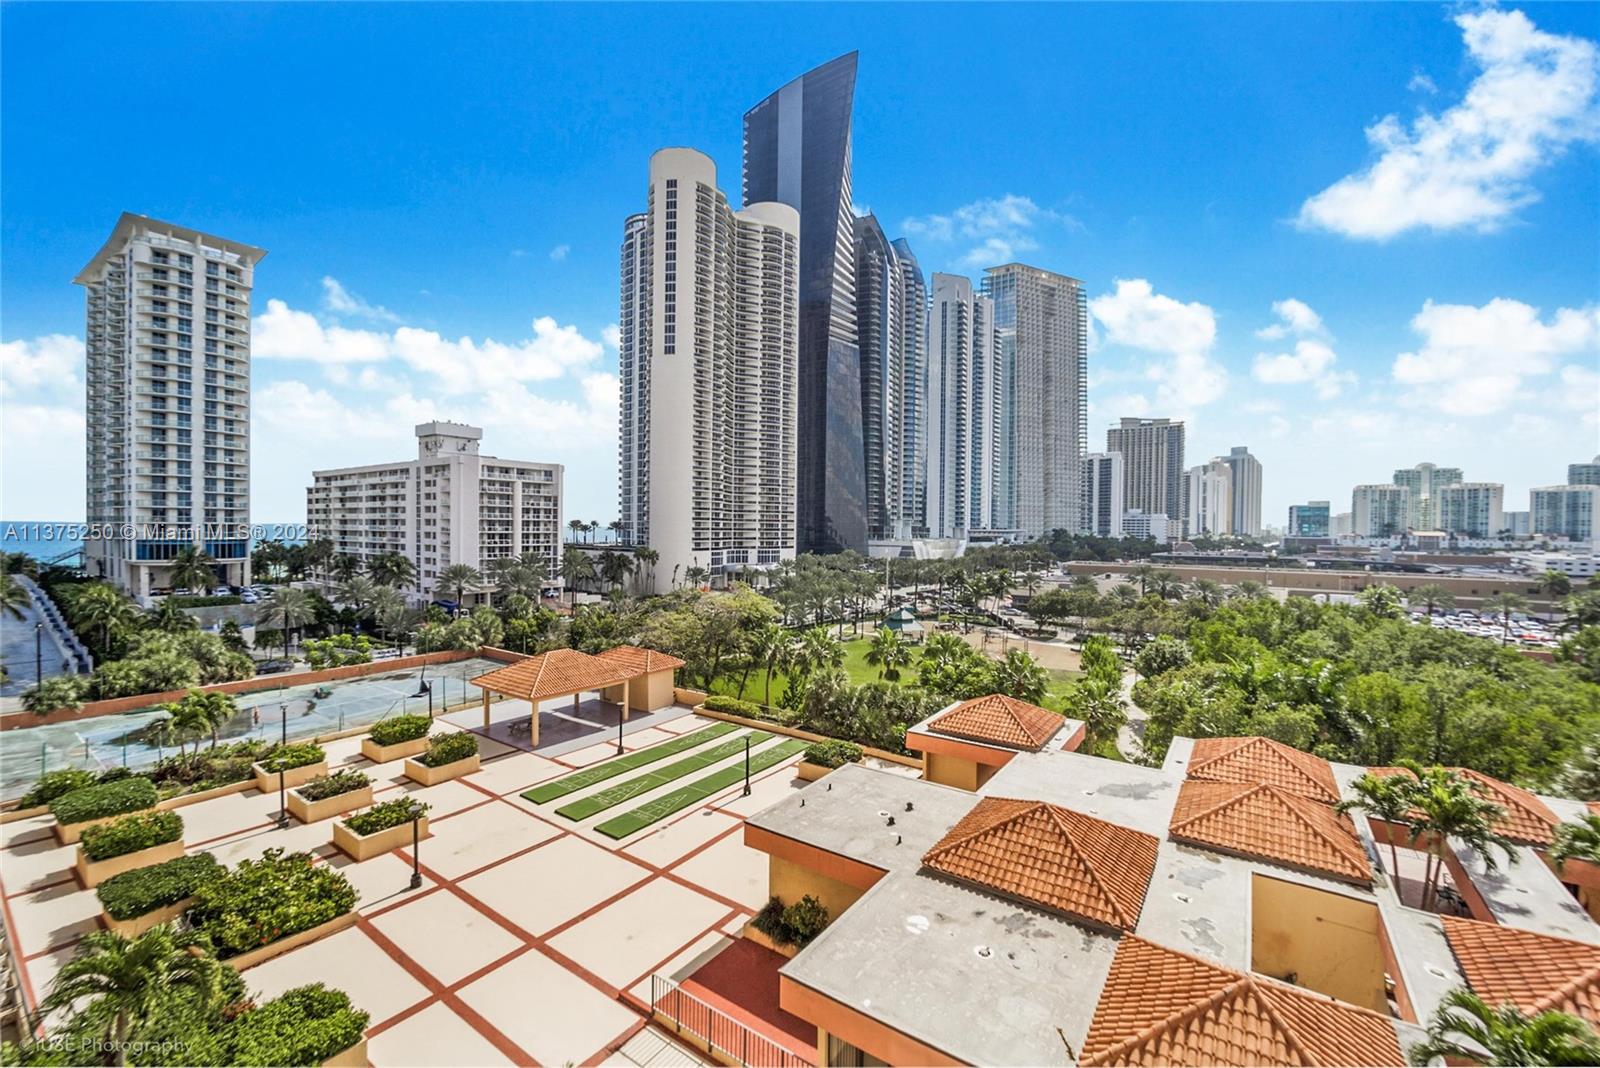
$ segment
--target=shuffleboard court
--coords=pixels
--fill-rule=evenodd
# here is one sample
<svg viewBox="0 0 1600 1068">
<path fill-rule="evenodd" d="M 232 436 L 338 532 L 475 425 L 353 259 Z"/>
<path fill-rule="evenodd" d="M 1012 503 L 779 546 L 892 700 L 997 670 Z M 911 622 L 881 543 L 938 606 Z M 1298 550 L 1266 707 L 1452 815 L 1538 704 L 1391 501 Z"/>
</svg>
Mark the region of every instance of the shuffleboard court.
<svg viewBox="0 0 1600 1068">
<path fill-rule="evenodd" d="M 739 782 L 745 776 L 745 766 L 739 763 L 688 784 L 636 808 L 596 825 L 596 830 L 614 839 L 620 839 L 636 832 L 665 817 L 701 801 Z M 751 755 L 750 770 L 752 775 L 775 765 L 807 748 L 808 742 L 796 738 Z"/>
<path fill-rule="evenodd" d="M 701 770 L 745 751 L 746 740 L 753 747 L 773 738 L 770 732 L 753 731 L 740 735 L 713 747 L 570 803 L 555 811 L 572 821 L 580 821 L 614 806 L 637 797 L 669 782 Z"/>
<path fill-rule="evenodd" d="M 736 724 L 720 723 L 656 745 L 595 764 L 557 780 L 543 784 L 524 792 L 521 796 L 537 804 L 544 804 L 594 784 L 695 747 L 739 729 Z"/>
</svg>

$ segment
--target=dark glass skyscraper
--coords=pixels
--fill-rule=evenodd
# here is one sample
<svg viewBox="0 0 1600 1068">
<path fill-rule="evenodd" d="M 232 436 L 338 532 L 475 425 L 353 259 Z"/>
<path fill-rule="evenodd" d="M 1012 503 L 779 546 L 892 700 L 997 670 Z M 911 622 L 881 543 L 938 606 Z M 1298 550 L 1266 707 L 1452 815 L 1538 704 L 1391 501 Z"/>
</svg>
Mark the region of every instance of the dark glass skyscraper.
<svg viewBox="0 0 1600 1068">
<path fill-rule="evenodd" d="M 858 56 L 853 51 L 802 75 L 750 109 L 744 117 L 743 202 L 777 201 L 800 211 L 800 313 L 797 460 L 797 550 L 803 552 L 865 551 L 867 535 L 867 493 L 863 441 L 861 378 L 855 307 L 854 221 L 851 192 L 851 121 Z"/>
</svg>

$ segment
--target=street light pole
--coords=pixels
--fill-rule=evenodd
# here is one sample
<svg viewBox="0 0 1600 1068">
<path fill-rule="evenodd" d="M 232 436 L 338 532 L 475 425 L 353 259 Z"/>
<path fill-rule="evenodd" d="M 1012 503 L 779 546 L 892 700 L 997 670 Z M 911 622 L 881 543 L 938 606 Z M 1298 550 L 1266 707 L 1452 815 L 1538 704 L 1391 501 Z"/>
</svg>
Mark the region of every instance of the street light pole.
<svg viewBox="0 0 1600 1068">
<path fill-rule="evenodd" d="M 750 777 L 750 735 L 746 734 L 744 739 L 745 743 L 744 752 L 744 779 L 743 796 L 750 796 L 751 792 Z"/>
<path fill-rule="evenodd" d="M 287 703 L 280 704 L 280 723 L 281 727 L 280 734 L 280 744 L 286 746 L 287 742 Z"/>
<path fill-rule="evenodd" d="M 286 808 L 285 768 L 281 759 L 277 763 L 280 792 L 280 809 L 277 826 L 281 829 L 287 828 L 289 824 L 289 817 Z"/>
<path fill-rule="evenodd" d="M 36 651 L 36 674 L 35 678 L 36 684 L 42 682 L 43 678 L 42 669 L 42 637 L 43 621 L 37 621 L 35 627 Z"/>
<path fill-rule="evenodd" d="M 623 737 L 623 714 L 624 707 L 619 707 L 618 718 L 618 733 L 616 746 L 617 754 L 621 756 L 624 752 Z"/>
<path fill-rule="evenodd" d="M 422 878 L 420 874 L 420 860 L 419 851 L 420 837 L 419 822 L 421 814 L 421 808 L 414 805 L 412 809 L 413 845 L 413 870 L 409 884 L 409 889 L 413 890 L 420 889 L 422 885 Z"/>
</svg>

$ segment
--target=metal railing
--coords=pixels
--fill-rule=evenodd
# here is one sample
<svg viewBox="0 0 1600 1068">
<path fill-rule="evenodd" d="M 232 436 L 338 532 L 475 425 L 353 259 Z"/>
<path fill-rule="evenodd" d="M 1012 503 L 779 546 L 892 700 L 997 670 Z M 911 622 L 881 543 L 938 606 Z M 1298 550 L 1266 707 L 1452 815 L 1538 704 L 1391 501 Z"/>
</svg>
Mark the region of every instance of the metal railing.
<svg viewBox="0 0 1600 1068">
<path fill-rule="evenodd" d="M 789 1050 L 737 1020 L 683 990 L 672 980 L 654 973 L 651 978 L 651 1009 L 680 1035 L 687 1035 L 704 1044 L 713 1057 L 721 1057 L 752 1068 L 814 1068 L 814 1061 Z"/>
</svg>

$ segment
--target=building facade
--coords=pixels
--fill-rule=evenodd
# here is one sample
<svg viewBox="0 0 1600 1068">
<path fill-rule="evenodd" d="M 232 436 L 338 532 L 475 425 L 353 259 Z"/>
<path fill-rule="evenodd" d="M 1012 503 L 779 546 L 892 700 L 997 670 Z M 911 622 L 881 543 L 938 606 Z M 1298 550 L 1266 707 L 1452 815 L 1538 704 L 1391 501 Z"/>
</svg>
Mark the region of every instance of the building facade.
<svg viewBox="0 0 1600 1068">
<path fill-rule="evenodd" d="M 1124 487 L 1124 503 L 1130 509 L 1181 516 L 1183 500 L 1185 427 L 1181 421 L 1125 417 L 1107 431 L 1107 451 L 1123 455 Z"/>
<path fill-rule="evenodd" d="M 1568 464 L 1567 485 L 1593 485 L 1600 486 L 1600 455 L 1597 455 L 1592 462 Z"/>
<path fill-rule="evenodd" d="M 74 279 L 86 292 L 86 519 L 95 537 L 85 538 L 85 564 L 90 574 L 110 581 L 142 601 L 168 588 L 172 561 L 187 548 L 201 549 L 215 561 L 218 584 L 240 585 L 249 582 L 250 508 L 251 298 L 254 266 L 267 254 L 260 248 L 126 212 L 104 245 Z"/>
<path fill-rule="evenodd" d="M 1564 537 L 1577 542 L 1595 543 L 1597 537 L 1596 516 L 1600 509 L 1600 485 L 1563 485 L 1534 488 L 1530 494 L 1530 519 L 1531 533 L 1536 537 Z"/>
<path fill-rule="evenodd" d="M 648 214 L 641 213 L 629 216 L 624 225 L 620 269 L 621 282 L 618 345 L 619 383 L 619 515 L 621 539 L 630 544 L 649 545 L 649 409 L 642 401 L 649 393 L 648 319 L 650 312 Z"/>
<path fill-rule="evenodd" d="M 928 325 L 928 443 L 926 526 L 931 538 L 961 537 L 969 530 L 997 528 L 997 484 L 1002 463 L 999 424 L 1002 400 L 994 305 L 963 276 L 934 273 Z"/>
<path fill-rule="evenodd" d="M 1234 511 L 1233 504 L 1232 467 L 1225 458 L 1215 458 L 1207 463 L 1189 468 L 1185 475 L 1183 533 L 1186 538 L 1225 536 L 1234 533 L 1232 526 Z"/>
<path fill-rule="evenodd" d="M 868 215 L 855 221 L 855 269 L 867 504 L 868 537 L 874 539 L 903 539 L 918 535 L 924 526 L 922 493 L 926 478 L 924 390 L 926 354 L 926 281 L 906 241 L 889 242 L 875 216 Z"/>
<path fill-rule="evenodd" d="M 797 442 L 797 536 L 800 552 L 833 552 L 849 549 L 865 552 L 868 526 L 860 373 L 855 303 L 854 221 L 851 187 L 851 120 L 858 57 L 853 51 L 802 75 L 750 109 L 744 116 L 743 200 L 746 206 L 773 201 L 793 208 L 800 218 L 799 303 L 799 420 Z"/>
<path fill-rule="evenodd" d="M 637 484 L 622 504 L 642 542 L 660 554 L 653 571 L 657 583 L 684 581 L 694 569 L 713 577 L 744 568 L 771 566 L 796 554 L 800 238 L 798 212 L 783 203 L 754 203 L 735 213 L 718 187 L 713 161 L 692 149 L 659 150 L 650 160 L 649 210 L 624 225 L 623 261 L 644 281 L 623 287 L 620 323 L 633 323 L 628 360 L 621 362 L 619 444 L 625 466 L 631 462 Z"/>
<path fill-rule="evenodd" d="M 1084 511 L 1080 527 L 1086 533 L 1101 537 L 1118 538 L 1123 536 L 1123 461 L 1120 452 L 1090 453 L 1084 457 L 1082 478 Z"/>
<path fill-rule="evenodd" d="M 1247 447 L 1236 446 L 1222 459 L 1229 466 L 1231 475 L 1231 519 L 1232 533 L 1253 538 L 1261 537 L 1262 531 L 1262 467 L 1258 459 L 1251 455 Z"/>
<path fill-rule="evenodd" d="M 994 524 L 1038 538 L 1056 529 L 1075 531 L 1082 518 L 1081 471 L 1086 448 L 1087 384 L 1087 308 L 1081 280 L 1018 263 L 986 269 L 982 292 L 994 302 L 1002 397 L 999 439 L 1002 452 Z"/>
<path fill-rule="evenodd" d="M 1368 484 L 1355 486 L 1352 492 L 1352 505 L 1349 533 L 1361 537 L 1390 537 L 1402 534 L 1412 528 L 1416 512 L 1410 488 L 1397 484 Z"/>
<path fill-rule="evenodd" d="M 1460 536 L 1475 538 L 1490 538 L 1498 536 L 1506 527 L 1503 508 L 1504 486 L 1497 483 L 1458 482 L 1435 489 L 1438 529 Z"/>
<path fill-rule="evenodd" d="M 1162 544 L 1168 543 L 1173 535 L 1173 521 L 1164 513 L 1148 513 L 1138 509 L 1128 509 L 1123 513 L 1122 528 L 1124 537 L 1149 540 Z"/>
<path fill-rule="evenodd" d="M 1311 501 L 1305 504 L 1290 506 L 1288 513 L 1287 535 L 1293 537 L 1328 537 L 1332 535 L 1330 501 Z"/>
<path fill-rule="evenodd" d="M 1395 485 L 1405 487 L 1410 493 L 1412 512 L 1409 522 L 1411 528 L 1421 530 L 1438 529 L 1440 523 L 1439 502 L 1439 492 L 1443 487 L 1464 481 L 1462 468 L 1440 467 L 1432 463 L 1425 462 L 1410 468 L 1399 469 L 1394 472 L 1393 481 Z"/>
<path fill-rule="evenodd" d="M 445 596 L 438 586 L 439 575 L 451 565 L 466 564 L 487 575 L 496 561 L 536 552 L 544 562 L 548 586 L 559 586 L 564 468 L 559 464 L 504 459 L 480 454 L 481 428 L 438 420 L 415 426 L 416 459 L 315 471 L 307 491 L 308 537 L 332 541 L 335 551 L 367 563 L 390 552 L 404 555 L 416 564 L 415 594 Z M 488 588 L 468 593 L 481 599 Z"/>
</svg>

